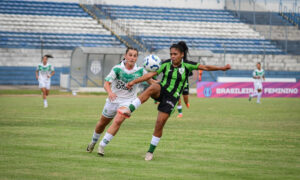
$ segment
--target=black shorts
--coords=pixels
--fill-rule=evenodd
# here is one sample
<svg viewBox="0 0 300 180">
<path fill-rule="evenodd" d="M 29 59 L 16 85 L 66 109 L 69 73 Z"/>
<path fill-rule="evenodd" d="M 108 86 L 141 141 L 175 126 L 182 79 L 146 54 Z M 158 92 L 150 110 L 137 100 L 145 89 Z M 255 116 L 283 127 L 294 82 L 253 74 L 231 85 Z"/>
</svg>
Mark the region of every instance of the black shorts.
<svg viewBox="0 0 300 180">
<path fill-rule="evenodd" d="M 164 88 L 163 88 L 160 83 L 161 88 L 160 95 L 157 99 L 154 99 L 160 102 L 158 106 L 158 111 L 164 112 L 170 114 L 173 112 L 175 106 L 177 105 L 179 98 L 176 98 L 172 95 Z"/>
<path fill-rule="evenodd" d="M 185 95 L 189 95 L 189 85 L 187 85 L 183 90 L 182 94 Z"/>
</svg>

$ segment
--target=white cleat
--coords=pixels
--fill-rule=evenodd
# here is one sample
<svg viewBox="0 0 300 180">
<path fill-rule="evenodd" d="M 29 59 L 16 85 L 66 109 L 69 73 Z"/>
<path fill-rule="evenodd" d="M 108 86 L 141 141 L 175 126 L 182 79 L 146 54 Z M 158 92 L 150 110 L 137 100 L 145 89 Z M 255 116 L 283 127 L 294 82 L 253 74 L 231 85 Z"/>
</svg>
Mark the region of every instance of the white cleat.
<svg viewBox="0 0 300 180">
<path fill-rule="evenodd" d="M 131 114 L 131 112 L 129 108 L 124 106 L 122 108 L 121 106 L 118 110 L 118 114 L 119 113 L 122 115 L 126 118 L 130 118 Z"/>
<path fill-rule="evenodd" d="M 92 152 L 94 148 L 96 143 L 90 143 L 87 147 L 86 151 L 90 153 Z"/>
<path fill-rule="evenodd" d="M 149 161 L 153 159 L 153 153 L 149 152 L 147 152 L 145 158 L 146 161 Z"/>
<path fill-rule="evenodd" d="M 104 156 L 104 147 L 100 145 L 99 144 L 98 151 L 98 155 L 100 156 Z"/>
<path fill-rule="evenodd" d="M 48 106 L 48 104 L 44 104 L 44 108 L 47 108 Z"/>
</svg>

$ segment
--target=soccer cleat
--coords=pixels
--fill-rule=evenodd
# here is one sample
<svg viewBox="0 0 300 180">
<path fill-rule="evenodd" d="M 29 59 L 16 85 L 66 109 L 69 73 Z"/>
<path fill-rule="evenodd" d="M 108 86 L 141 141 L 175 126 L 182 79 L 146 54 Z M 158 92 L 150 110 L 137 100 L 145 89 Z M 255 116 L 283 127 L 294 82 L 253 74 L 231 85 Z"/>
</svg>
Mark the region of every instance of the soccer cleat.
<svg viewBox="0 0 300 180">
<path fill-rule="evenodd" d="M 182 118 L 183 116 L 183 114 L 179 114 L 178 113 L 177 118 Z"/>
<path fill-rule="evenodd" d="M 145 160 L 148 161 L 152 160 L 153 158 L 153 153 L 149 152 L 147 152 L 145 156 Z"/>
<path fill-rule="evenodd" d="M 44 104 L 44 108 L 47 108 L 48 106 L 48 104 Z"/>
<path fill-rule="evenodd" d="M 119 113 L 125 117 L 126 118 L 130 118 L 131 114 L 131 112 L 129 108 L 122 106 L 124 107 L 120 107 L 118 110 L 118 114 Z"/>
<path fill-rule="evenodd" d="M 92 143 L 94 142 L 90 143 L 87 147 L 86 151 L 90 153 L 92 152 L 94 148 L 96 143 Z"/>
<path fill-rule="evenodd" d="M 98 155 L 100 156 L 104 156 L 104 147 L 100 145 L 99 144 L 98 151 Z"/>
<path fill-rule="evenodd" d="M 189 102 L 188 104 L 187 102 L 186 107 L 189 108 L 190 106 Z"/>
<path fill-rule="evenodd" d="M 248 99 L 250 102 L 252 98 L 250 94 Z"/>
</svg>

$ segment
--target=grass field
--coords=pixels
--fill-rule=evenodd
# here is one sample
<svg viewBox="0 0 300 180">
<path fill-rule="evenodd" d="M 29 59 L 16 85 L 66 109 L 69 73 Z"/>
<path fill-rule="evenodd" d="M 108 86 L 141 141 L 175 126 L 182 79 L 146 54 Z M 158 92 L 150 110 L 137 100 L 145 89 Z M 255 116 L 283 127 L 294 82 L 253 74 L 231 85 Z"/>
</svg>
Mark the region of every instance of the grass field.
<svg viewBox="0 0 300 180">
<path fill-rule="evenodd" d="M 184 108 L 184 115 L 183 119 L 177 119 L 175 114 L 168 121 L 165 127 L 163 136 L 155 152 L 154 160 L 150 162 L 144 162 L 144 156 L 149 146 L 157 113 L 156 108 L 151 99 L 137 110 L 130 119 L 126 120 L 118 134 L 106 148 L 105 157 L 98 157 L 96 151 L 90 154 L 85 152 L 85 148 L 90 141 L 93 130 L 102 110 L 105 100 L 105 96 L 67 96 L 55 95 L 48 97 L 49 108 L 43 109 L 41 96 L 7 95 L 0 95 L 0 179 L 120 179 L 224 179 L 300 179 L 300 99 L 262 99 L 262 104 L 258 105 L 254 102 L 249 103 L 247 99 L 202 99 L 191 97 L 191 106 L 188 110 Z"/>
</svg>

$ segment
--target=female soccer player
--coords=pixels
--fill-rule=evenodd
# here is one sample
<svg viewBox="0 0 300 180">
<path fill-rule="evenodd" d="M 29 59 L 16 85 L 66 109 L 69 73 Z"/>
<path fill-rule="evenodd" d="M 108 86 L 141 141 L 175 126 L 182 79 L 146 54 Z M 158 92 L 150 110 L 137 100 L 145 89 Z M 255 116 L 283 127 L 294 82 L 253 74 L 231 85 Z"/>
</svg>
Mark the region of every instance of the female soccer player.
<svg viewBox="0 0 300 180">
<path fill-rule="evenodd" d="M 253 71 L 254 87 L 254 91 L 255 89 L 254 93 L 249 95 L 249 100 L 250 102 L 253 97 L 257 96 L 257 103 L 260 104 L 260 100 L 262 95 L 262 90 L 263 86 L 262 85 L 262 81 L 266 80 L 265 79 L 264 73 L 265 73 L 264 71 L 261 67 L 261 63 L 259 62 L 257 62 L 256 67 L 258 68 Z"/>
<path fill-rule="evenodd" d="M 173 44 L 170 48 L 170 55 L 171 59 L 164 61 L 158 71 L 154 72 L 150 72 L 137 79 L 134 80 L 128 83 L 126 87 L 130 89 L 132 87 L 136 84 L 145 81 L 158 74 L 163 73 L 162 79 L 160 83 L 154 83 L 145 91 L 128 106 L 130 107 L 122 107 L 118 109 L 118 112 L 124 116 L 124 117 L 129 118 L 132 112 L 151 97 L 159 101 L 160 103 L 158 106 L 158 114 L 156 123 L 153 135 L 148 152 L 146 153 L 145 160 L 152 160 L 154 151 L 162 135 L 163 129 L 164 126 L 177 103 L 181 94 L 182 94 L 183 88 L 190 72 L 193 70 L 197 70 L 201 69 L 207 71 L 212 71 L 221 70 L 225 71 L 231 68 L 229 64 L 223 67 L 220 67 L 208 65 L 201 65 L 201 64 L 189 61 L 184 62 L 183 59 L 186 59 L 188 48 L 184 42 L 180 42 L 176 44 Z"/>
<path fill-rule="evenodd" d="M 42 63 L 41 63 L 37 66 L 36 73 L 36 78 L 39 82 L 39 87 L 41 90 L 43 94 L 44 106 L 45 109 L 46 107 L 47 109 L 48 105 L 47 101 L 46 96 L 48 96 L 50 91 L 51 77 L 55 74 L 54 67 L 50 64 L 48 62 L 48 58 L 53 58 L 53 56 L 51 55 L 45 55 L 44 57 L 43 55 Z"/>
<path fill-rule="evenodd" d="M 133 100 L 137 97 L 138 85 L 134 85 L 131 89 L 126 88 L 126 83 L 131 81 L 142 76 L 147 72 L 141 67 L 137 67 L 136 63 L 138 56 L 138 50 L 133 48 L 127 48 L 123 61 L 119 64 L 113 67 L 111 71 L 105 79 L 104 88 L 108 94 L 108 98 L 106 99 L 106 103 L 103 108 L 102 115 L 99 121 L 96 126 L 92 139 L 91 143 L 87 147 L 87 152 L 92 152 L 101 134 L 105 128 L 111 121 L 114 117 L 114 121 L 108 129 L 105 135 L 102 140 L 99 144 L 98 153 L 100 156 L 104 156 L 104 148 L 112 139 L 118 131 L 121 125 L 125 119 L 121 114 L 117 114 L 117 109 L 122 106 L 129 106 Z"/>
</svg>

